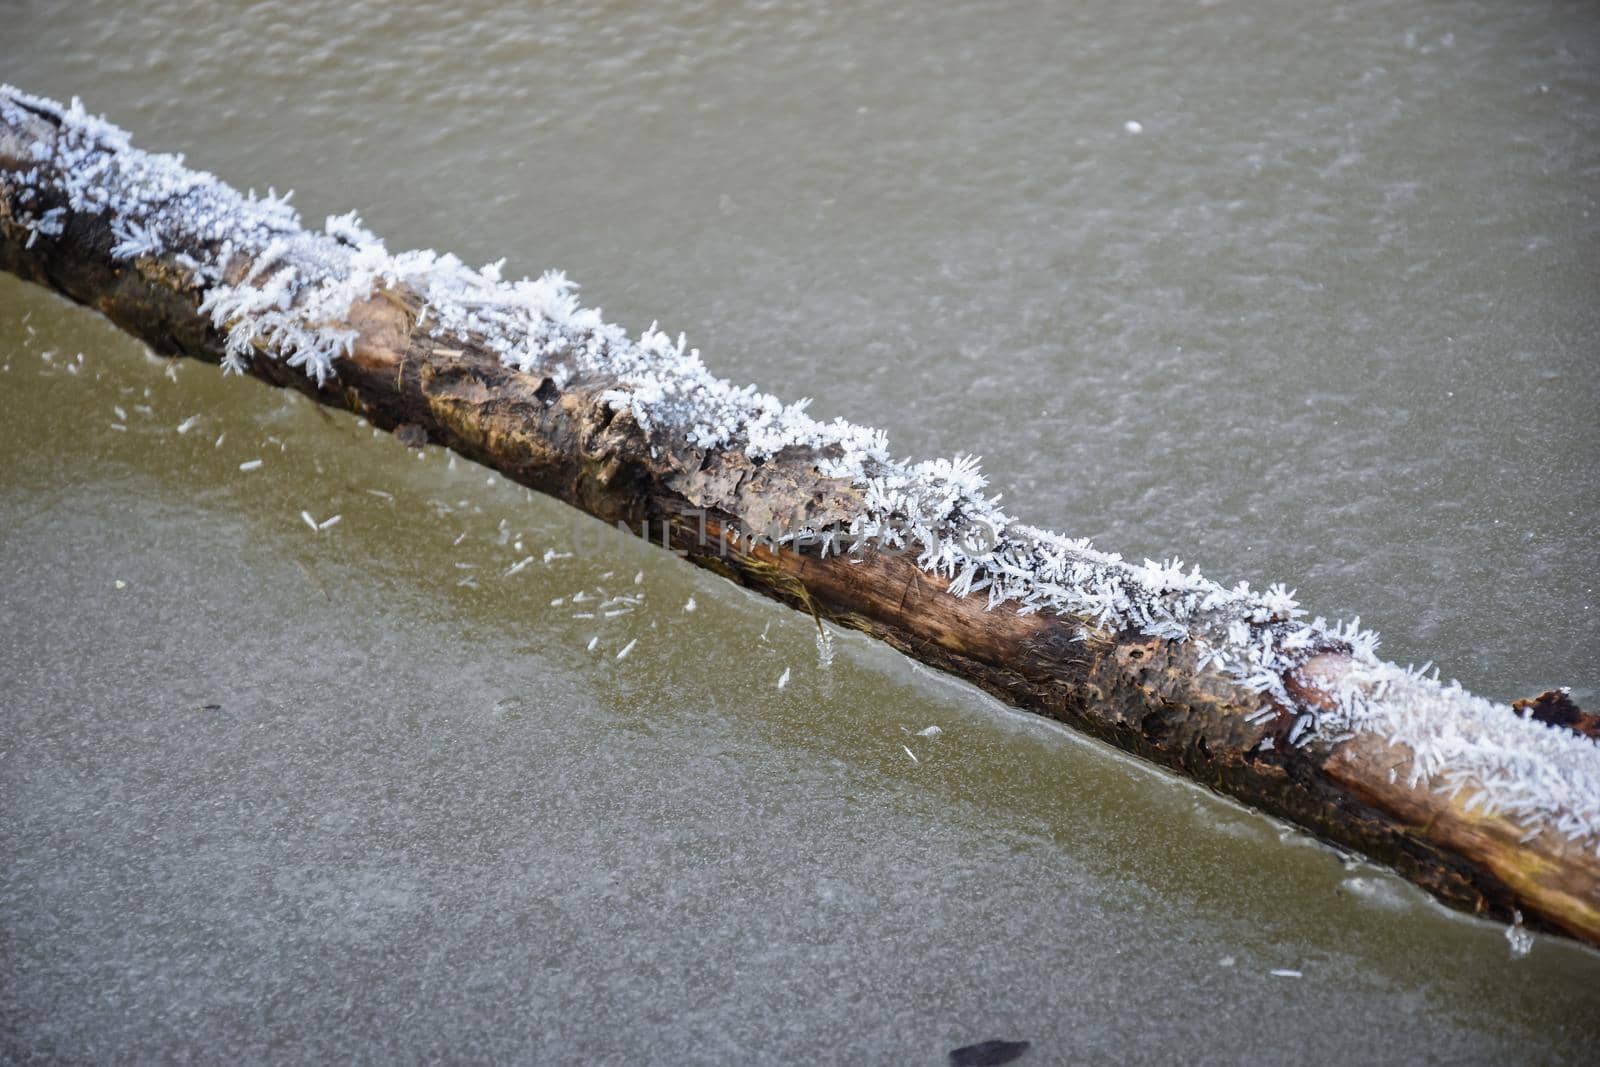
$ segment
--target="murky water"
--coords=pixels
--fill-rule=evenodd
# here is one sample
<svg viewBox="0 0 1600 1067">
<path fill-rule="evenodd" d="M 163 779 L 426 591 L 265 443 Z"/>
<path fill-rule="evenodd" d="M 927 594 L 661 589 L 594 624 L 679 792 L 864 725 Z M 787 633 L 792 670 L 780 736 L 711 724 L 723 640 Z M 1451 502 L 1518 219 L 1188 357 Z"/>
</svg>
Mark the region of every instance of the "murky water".
<svg viewBox="0 0 1600 1067">
<path fill-rule="evenodd" d="M 96 318 L 0 277 L 0 811 L 0 1048 L 66 1059 L 492 1058 L 528 1062 L 938 1062 L 948 1048 L 995 1035 L 1033 1040 L 1031 1059 L 1582 1061 L 1592 1046 L 1600 956 L 1547 940 L 1514 962 L 1499 929 L 1445 914 L 1395 878 L 1341 861 L 1252 814 L 1020 715 L 848 634 L 825 670 L 806 621 L 659 554 L 561 555 L 584 527 L 568 509 L 260 386 L 155 361 Z M 0 78 L 89 105 L 240 185 L 292 187 L 308 217 L 357 207 L 392 246 L 437 246 L 520 273 L 565 266 L 614 318 L 687 330 L 715 368 L 890 431 L 905 453 L 980 452 L 1015 513 L 1130 553 L 1186 555 L 1220 578 L 1290 579 L 1320 612 L 1364 614 L 1400 661 L 1430 658 L 1484 694 L 1507 699 L 1563 682 L 1595 698 L 1600 351 L 1600 20 L 1590 4 L 1120 5 L 595 6 L 587 12 L 272 2 L 201 17 L 176 2 L 1 3 Z"/>
</svg>

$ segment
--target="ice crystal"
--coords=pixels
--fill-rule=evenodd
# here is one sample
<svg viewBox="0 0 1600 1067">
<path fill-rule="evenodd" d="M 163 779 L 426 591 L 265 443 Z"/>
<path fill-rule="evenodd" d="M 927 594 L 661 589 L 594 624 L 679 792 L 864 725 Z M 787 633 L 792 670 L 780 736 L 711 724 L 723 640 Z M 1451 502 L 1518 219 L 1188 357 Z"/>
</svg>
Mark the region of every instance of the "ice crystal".
<svg viewBox="0 0 1600 1067">
<path fill-rule="evenodd" d="M 1510 954 L 1513 959 L 1525 958 L 1532 950 L 1534 943 L 1533 935 L 1523 927 L 1523 917 L 1520 910 L 1515 910 L 1513 923 L 1507 926 L 1504 933 L 1510 949 Z"/>
</svg>

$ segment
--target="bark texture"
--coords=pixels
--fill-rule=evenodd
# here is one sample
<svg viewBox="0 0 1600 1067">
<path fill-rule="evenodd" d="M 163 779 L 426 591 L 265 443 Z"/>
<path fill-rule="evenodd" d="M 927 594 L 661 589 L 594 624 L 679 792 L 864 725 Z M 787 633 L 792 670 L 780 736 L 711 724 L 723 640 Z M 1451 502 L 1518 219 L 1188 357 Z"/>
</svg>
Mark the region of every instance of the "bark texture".
<svg viewBox="0 0 1600 1067">
<path fill-rule="evenodd" d="M 631 414 L 606 404 L 607 380 L 558 381 L 512 369 L 482 347 L 441 342 L 422 324 L 420 297 L 402 288 L 383 290 L 351 307 L 344 324 L 358 333 L 352 351 L 321 384 L 275 358 L 253 358 L 248 373 L 403 433 L 410 444 L 424 437 L 609 523 L 624 523 L 720 574 L 833 624 L 863 631 L 923 662 L 971 681 L 1013 705 L 1046 715 L 1288 821 L 1342 848 L 1387 865 L 1452 906 L 1505 921 L 1520 913 L 1529 926 L 1600 944 L 1600 856 L 1550 829 L 1535 835 L 1456 796 L 1406 784 L 1406 753 L 1369 735 L 1297 746 L 1289 743 L 1292 714 L 1259 717 L 1263 696 L 1216 671 L 1198 670 L 1193 646 L 1045 613 L 1022 615 L 1010 604 L 986 611 L 983 598 L 951 596 L 946 579 L 926 573 L 907 555 L 870 550 L 855 559 L 735 539 L 729 533 L 848 520 L 861 494 L 849 481 L 820 475 L 816 456 L 795 449 L 756 463 L 740 452 L 654 446 Z M 172 251 L 126 259 L 112 254 L 118 239 L 103 213 L 67 211 L 58 234 L 42 239 L 30 223 L 46 205 L 20 203 L 18 175 L 39 164 L 30 148 L 54 135 L 48 114 L 0 126 L 0 267 L 88 306 L 160 352 L 216 363 L 224 356 L 224 336 L 199 310 L 200 288 Z M 1348 665 L 1335 653 L 1308 661 L 1290 681 L 1296 698 L 1314 706 Z M 1532 709 L 1583 729 L 1595 721 L 1551 699 Z M 227 272 L 241 279 L 253 265 L 241 258 Z"/>
</svg>

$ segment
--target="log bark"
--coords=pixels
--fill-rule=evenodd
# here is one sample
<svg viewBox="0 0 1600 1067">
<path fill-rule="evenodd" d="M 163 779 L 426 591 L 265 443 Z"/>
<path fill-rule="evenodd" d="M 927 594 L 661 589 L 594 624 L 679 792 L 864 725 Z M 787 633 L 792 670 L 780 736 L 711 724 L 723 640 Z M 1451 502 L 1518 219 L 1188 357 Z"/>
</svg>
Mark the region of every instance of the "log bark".
<svg viewBox="0 0 1600 1067">
<path fill-rule="evenodd" d="M 823 473 L 825 457 L 798 447 L 756 459 L 735 447 L 699 447 L 653 430 L 611 400 L 620 383 L 603 377 L 519 371 L 483 339 L 445 331 L 428 321 L 423 294 L 395 283 L 354 299 L 335 326 L 350 331 L 353 343 L 325 379 L 309 376 L 263 347 L 245 361 L 249 375 L 367 417 L 376 426 L 435 442 L 610 524 L 621 523 L 715 572 L 831 624 L 860 630 L 935 668 L 969 680 L 1011 704 L 1051 717 L 1296 825 L 1343 849 L 1387 865 L 1453 907 L 1600 944 L 1600 860 L 1593 841 L 1549 822 L 1528 825 L 1410 772 L 1415 753 L 1371 731 L 1294 743 L 1302 709 L 1330 708 L 1356 660 L 1341 649 L 1322 650 L 1283 675 L 1289 701 L 1266 696 L 1237 677 L 1201 666 L 1197 642 L 1152 636 L 1135 626 L 1105 627 L 1087 615 L 1028 610 L 950 593 L 951 578 L 924 570 L 911 555 L 870 547 L 844 556 L 750 537 L 786 520 L 817 528 L 846 521 L 862 507 L 862 486 Z M 228 356 L 228 332 L 200 310 L 209 283 L 191 265 L 219 261 L 226 283 L 241 284 L 262 264 L 247 240 L 219 253 L 218 235 L 168 234 L 164 246 L 129 252 L 129 220 L 75 192 L 63 196 L 56 143 L 71 120 L 59 106 L 0 89 L 0 252 L 0 267 L 98 311 L 160 352 L 216 363 Z"/>
</svg>

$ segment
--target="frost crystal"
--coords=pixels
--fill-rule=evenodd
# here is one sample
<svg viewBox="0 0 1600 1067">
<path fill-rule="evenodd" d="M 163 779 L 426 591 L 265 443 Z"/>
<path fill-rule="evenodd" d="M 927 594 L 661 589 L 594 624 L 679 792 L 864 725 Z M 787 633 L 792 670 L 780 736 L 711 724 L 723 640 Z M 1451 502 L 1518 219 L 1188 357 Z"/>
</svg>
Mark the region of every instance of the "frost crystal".
<svg viewBox="0 0 1600 1067">
<path fill-rule="evenodd" d="M 327 218 L 320 232 L 307 231 L 285 195 L 247 196 L 174 157 L 135 150 L 124 131 L 86 113 L 75 99 L 69 107 L 0 86 L 0 131 L 46 116 L 59 133 L 37 144 L 26 172 L 0 172 L 17 223 L 34 239 L 60 237 L 72 215 L 104 216 L 115 239 L 110 255 L 134 265 L 155 256 L 185 272 L 206 313 L 226 338 L 225 370 L 243 371 L 254 359 L 279 359 L 323 384 L 359 339 L 347 323 L 351 307 L 382 289 L 406 291 L 421 300 L 418 325 L 444 346 L 483 348 L 517 371 L 548 377 L 560 388 L 579 380 L 605 383 L 603 403 L 629 416 L 650 444 L 739 452 L 756 461 L 786 453 L 807 458 L 822 476 L 852 484 L 864 502 L 845 524 L 778 532 L 773 539 L 802 551 L 859 556 L 869 548 L 903 550 L 947 582 L 951 595 L 1066 617 L 1086 640 L 1091 628 L 1141 634 L 1169 642 L 1199 665 L 1262 695 L 1255 723 L 1276 717 L 1288 726 L 1283 745 L 1259 745 L 1263 752 L 1374 734 L 1409 762 L 1409 782 L 1469 796 L 1474 808 L 1515 819 L 1531 836 L 1549 829 L 1600 850 L 1600 744 L 1531 720 L 1426 675 L 1377 660 L 1378 636 L 1352 622 L 1306 621 L 1293 593 L 1280 584 L 1255 593 L 1246 582 L 1225 588 L 1175 559 L 1135 564 L 1089 544 L 1015 522 L 1001 507 L 972 456 L 910 463 L 893 459 L 885 433 L 839 420 L 820 422 L 807 413 L 808 400 L 790 404 L 711 375 L 697 350 L 653 325 L 636 339 L 577 301 L 576 286 L 559 271 L 508 282 L 499 263 L 473 270 L 453 256 L 425 250 L 393 253 L 352 214 Z M 1292 696 L 1290 678 L 1310 659 L 1330 652 L 1354 665 L 1340 676 L 1331 708 L 1305 706 Z"/>
<path fill-rule="evenodd" d="M 1525 957 L 1531 952 L 1534 942 L 1533 935 L 1523 927 L 1523 917 L 1521 911 L 1517 909 L 1514 913 L 1514 922 L 1506 928 L 1504 934 L 1510 948 L 1510 953 L 1513 959 L 1519 959 Z"/>
</svg>

